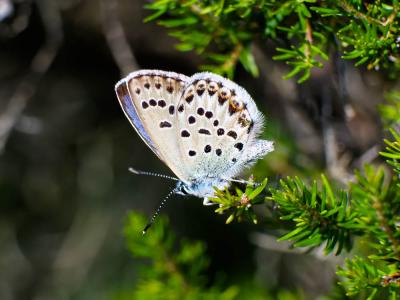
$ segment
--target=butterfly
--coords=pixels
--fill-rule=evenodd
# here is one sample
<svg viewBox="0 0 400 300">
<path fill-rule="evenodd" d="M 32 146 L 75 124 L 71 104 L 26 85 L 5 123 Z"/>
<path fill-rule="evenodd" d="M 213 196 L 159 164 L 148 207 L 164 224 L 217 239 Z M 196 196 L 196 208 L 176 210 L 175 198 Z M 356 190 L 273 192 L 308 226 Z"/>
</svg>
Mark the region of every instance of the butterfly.
<svg viewBox="0 0 400 300">
<path fill-rule="evenodd" d="M 208 72 L 197 73 L 190 77 L 178 73 L 158 70 L 141 70 L 131 73 L 116 84 L 115 89 L 119 102 L 126 116 L 136 131 L 146 144 L 178 177 L 178 183 L 173 192 L 179 194 L 196 196 L 204 199 L 203 205 L 212 204 L 209 199 L 215 192 L 214 188 L 223 189 L 229 185 L 239 173 L 269 152 L 274 151 L 273 142 L 257 138 L 263 129 L 264 118 L 251 97 L 243 88 L 232 81 L 221 76 Z"/>
</svg>

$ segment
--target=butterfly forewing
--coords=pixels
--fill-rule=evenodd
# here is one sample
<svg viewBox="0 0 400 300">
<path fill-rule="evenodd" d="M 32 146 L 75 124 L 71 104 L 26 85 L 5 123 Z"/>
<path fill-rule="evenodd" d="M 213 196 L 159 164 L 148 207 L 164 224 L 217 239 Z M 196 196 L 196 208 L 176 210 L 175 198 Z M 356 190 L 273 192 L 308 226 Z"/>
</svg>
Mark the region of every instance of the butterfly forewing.
<svg viewBox="0 0 400 300">
<path fill-rule="evenodd" d="M 188 77 L 176 73 L 151 70 L 142 70 L 131 74 L 116 85 L 116 90 L 119 101 L 126 115 L 137 132 L 158 157 L 165 162 L 178 177 L 185 177 L 182 173 L 176 136 L 177 126 L 177 120 L 176 116 L 177 104 L 181 96 Z"/>
</svg>

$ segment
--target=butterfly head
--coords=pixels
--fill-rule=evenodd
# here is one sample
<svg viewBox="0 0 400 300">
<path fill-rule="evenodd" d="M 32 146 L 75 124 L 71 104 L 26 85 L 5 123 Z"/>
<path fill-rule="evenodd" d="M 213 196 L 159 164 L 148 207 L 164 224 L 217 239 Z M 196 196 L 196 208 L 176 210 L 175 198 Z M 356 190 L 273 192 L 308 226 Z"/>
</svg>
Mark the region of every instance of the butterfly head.
<svg viewBox="0 0 400 300">
<path fill-rule="evenodd" d="M 195 196 L 200 198 L 204 198 L 213 197 L 215 193 L 215 188 L 219 189 L 223 189 L 227 186 L 229 186 L 230 182 L 222 179 L 210 178 L 205 180 L 199 181 L 195 181 L 188 183 L 182 181 L 178 181 L 177 185 L 175 189 L 176 194 L 183 195 L 190 195 Z"/>
</svg>

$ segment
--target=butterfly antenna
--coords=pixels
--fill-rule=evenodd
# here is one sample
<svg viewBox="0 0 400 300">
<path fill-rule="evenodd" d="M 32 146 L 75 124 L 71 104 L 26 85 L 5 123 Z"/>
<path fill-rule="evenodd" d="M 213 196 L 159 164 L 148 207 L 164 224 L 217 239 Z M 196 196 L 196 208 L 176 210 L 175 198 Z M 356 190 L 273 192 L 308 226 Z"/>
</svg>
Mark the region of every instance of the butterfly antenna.
<svg viewBox="0 0 400 300">
<path fill-rule="evenodd" d="M 176 190 L 175 188 L 169 192 L 166 197 L 162 200 L 160 204 L 153 215 L 150 219 L 146 226 L 145 227 L 142 232 L 144 236 L 145 233 L 146 235 L 147 230 L 151 227 L 154 222 L 156 218 L 159 214 L 161 209 L 163 208 L 167 201 L 171 196 L 171 195 L 175 194 Z"/>
<path fill-rule="evenodd" d="M 128 170 L 134 174 L 138 175 L 142 175 L 158 177 L 169 179 L 176 181 L 179 181 L 179 179 L 175 177 L 170 176 L 162 174 L 137 170 L 131 167 Z"/>
</svg>

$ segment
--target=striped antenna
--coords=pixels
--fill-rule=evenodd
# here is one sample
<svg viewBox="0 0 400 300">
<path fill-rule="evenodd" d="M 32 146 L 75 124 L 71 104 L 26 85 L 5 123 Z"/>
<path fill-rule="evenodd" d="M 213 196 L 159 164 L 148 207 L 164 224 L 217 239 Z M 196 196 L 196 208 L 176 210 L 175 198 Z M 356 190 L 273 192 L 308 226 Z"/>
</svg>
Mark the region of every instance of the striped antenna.
<svg viewBox="0 0 400 300">
<path fill-rule="evenodd" d="M 167 201 L 171 196 L 171 195 L 175 194 L 176 190 L 176 188 L 174 188 L 174 189 L 170 191 L 164 199 L 163 199 L 155 212 L 148 223 L 142 231 L 143 235 L 146 234 L 147 230 L 151 227 L 154 222 L 156 218 L 159 214 L 160 210 L 163 208 Z"/>
<path fill-rule="evenodd" d="M 138 175 L 143 175 L 150 176 L 159 177 L 167 179 L 170 179 L 175 181 L 179 181 L 179 179 L 175 177 L 170 176 L 162 174 L 150 172 L 137 170 L 131 167 L 128 170 L 132 173 Z"/>
</svg>

